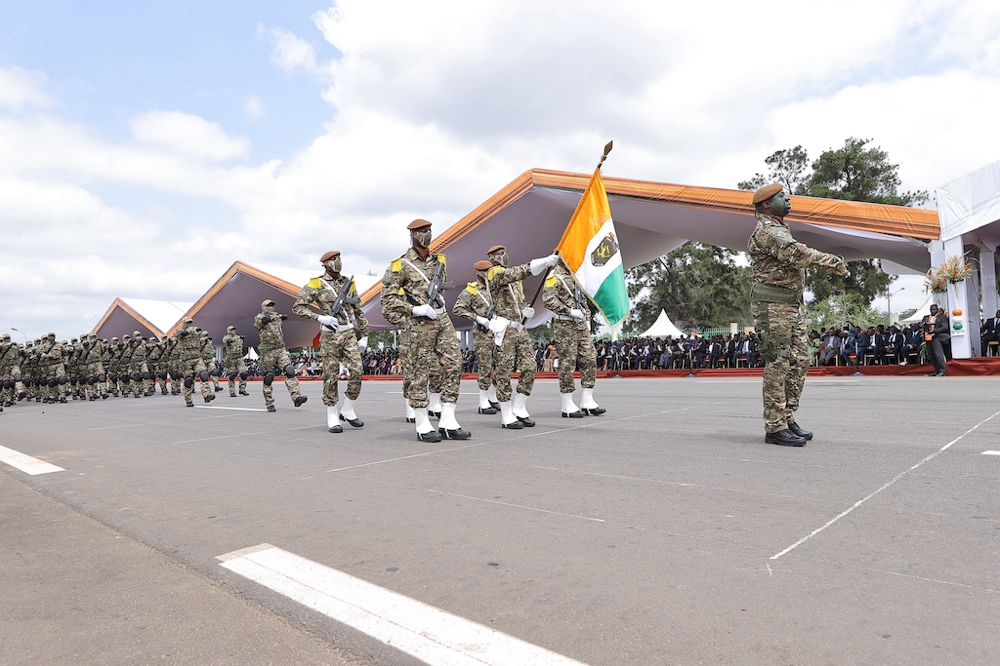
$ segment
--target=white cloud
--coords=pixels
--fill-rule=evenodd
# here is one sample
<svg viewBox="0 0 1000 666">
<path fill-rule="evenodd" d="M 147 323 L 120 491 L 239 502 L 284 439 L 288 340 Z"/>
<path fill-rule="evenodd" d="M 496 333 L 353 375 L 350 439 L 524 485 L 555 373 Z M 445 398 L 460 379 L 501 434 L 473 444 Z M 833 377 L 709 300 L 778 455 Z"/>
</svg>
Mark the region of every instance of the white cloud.
<svg viewBox="0 0 1000 666">
<path fill-rule="evenodd" d="M 317 72 L 316 54 L 313 46 L 303 39 L 291 32 L 275 28 L 269 29 L 259 26 L 258 34 L 266 37 L 272 46 L 271 62 L 288 72 L 302 69 L 310 73 Z"/>
<path fill-rule="evenodd" d="M 12 109 L 21 109 L 27 107 L 40 107 L 45 108 L 53 105 L 54 100 L 44 89 L 47 83 L 47 79 L 44 74 L 28 70 L 15 66 L 0 66 L 0 106 Z"/>
<path fill-rule="evenodd" d="M 249 97 L 244 105 L 244 111 L 251 120 L 258 120 L 264 116 L 264 110 L 261 101 L 256 95 L 251 95 Z"/>
<path fill-rule="evenodd" d="M 248 154 L 251 143 L 247 137 L 230 137 L 218 123 L 207 121 L 200 117 L 179 111 L 151 111 L 130 118 L 130 127 L 135 138 L 142 143 L 164 146 L 180 154 L 194 158 L 223 161 L 238 157 L 244 157 Z"/>
</svg>

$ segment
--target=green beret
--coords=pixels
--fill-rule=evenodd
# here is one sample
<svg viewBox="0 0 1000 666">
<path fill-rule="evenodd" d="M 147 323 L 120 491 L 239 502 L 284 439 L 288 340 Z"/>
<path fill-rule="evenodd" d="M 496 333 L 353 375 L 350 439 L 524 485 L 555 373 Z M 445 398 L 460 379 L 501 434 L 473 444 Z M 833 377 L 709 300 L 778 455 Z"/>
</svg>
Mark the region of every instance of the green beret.
<svg viewBox="0 0 1000 666">
<path fill-rule="evenodd" d="M 765 201 L 770 199 L 775 195 L 783 190 L 784 186 L 779 183 L 773 183 L 760 188 L 753 194 L 752 202 L 755 206 Z"/>
</svg>

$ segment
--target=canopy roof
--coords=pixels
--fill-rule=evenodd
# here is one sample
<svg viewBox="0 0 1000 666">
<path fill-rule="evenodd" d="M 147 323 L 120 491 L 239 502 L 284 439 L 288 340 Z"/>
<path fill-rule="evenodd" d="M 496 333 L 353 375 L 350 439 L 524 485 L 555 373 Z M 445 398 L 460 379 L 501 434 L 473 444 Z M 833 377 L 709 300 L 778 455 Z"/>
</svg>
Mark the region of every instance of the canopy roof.
<svg viewBox="0 0 1000 666">
<path fill-rule="evenodd" d="M 916 312 L 906 319 L 900 320 L 899 324 L 903 325 L 907 325 L 921 322 L 924 316 L 928 316 L 930 313 L 930 307 L 933 303 L 933 298 L 931 294 L 928 294 L 928 297 L 922 306 L 916 310 Z"/>
<path fill-rule="evenodd" d="M 672 337 L 676 338 L 683 337 L 683 333 L 674 325 L 665 311 L 662 308 L 658 317 L 651 327 L 639 335 L 639 337 L 659 338 Z"/>
<path fill-rule="evenodd" d="M 126 334 L 130 335 L 137 330 L 145 337 L 155 336 L 161 338 L 183 315 L 191 306 L 190 303 L 129 298 L 116 298 L 93 331 L 101 338 L 121 337 Z"/>
<path fill-rule="evenodd" d="M 755 223 L 751 192 L 604 177 L 626 270 L 665 254 L 689 240 L 744 252 Z M 475 279 L 472 264 L 485 257 L 486 249 L 497 244 L 506 245 L 512 264 L 551 254 L 559 240 L 591 175 L 535 169 L 528 170 L 432 241 L 431 250 L 448 254 L 448 278 L 460 286 Z M 792 196 L 793 213 L 786 219 L 796 239 L 814 248 L 842 255 L 847 259 L 882 258 L 901 269 L 923 274 L 931 266 L 926 242 L 940 237 L 936 211 L 868 203 Z M 362 305 L 373 330 L 394 328 L 382 317 L 377 284 L 362 295 Z M 530 300 L 541 278 L 525 279 L 524 289 Z M 460 291 L 445 292 L 449 309 Z M 469 328 L 472 323 L 456 318 L 456 327 Z M 545 319 L 539 311 L 531 324 Z"/>
<path fill-rule="evenodd" d="M 1000 181 L 1000 161 L 997 161 L 939 187 L 935 190 L 941 229 L 941 237 L 945 240 L 957 237 L 976 230 L 980 239 L 985 242 L 993 249 L 1000 245 Z"/>
</svg>

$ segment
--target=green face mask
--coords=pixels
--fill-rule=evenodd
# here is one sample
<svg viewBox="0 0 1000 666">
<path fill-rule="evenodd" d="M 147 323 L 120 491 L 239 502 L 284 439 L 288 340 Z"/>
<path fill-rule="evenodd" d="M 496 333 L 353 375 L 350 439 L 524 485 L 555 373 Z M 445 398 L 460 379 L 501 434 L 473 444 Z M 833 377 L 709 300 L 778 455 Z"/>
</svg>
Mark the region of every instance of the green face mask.
<svg viewBox="0 0 1000 666">
<path fill-rule="evenodd" d="M 790 213 L 791 209 L 790 199 L 784 191 L 782 191 L 774 195 L 770 200 L 772 214 L 778 217 L 785 217 Z"/>
</svg>

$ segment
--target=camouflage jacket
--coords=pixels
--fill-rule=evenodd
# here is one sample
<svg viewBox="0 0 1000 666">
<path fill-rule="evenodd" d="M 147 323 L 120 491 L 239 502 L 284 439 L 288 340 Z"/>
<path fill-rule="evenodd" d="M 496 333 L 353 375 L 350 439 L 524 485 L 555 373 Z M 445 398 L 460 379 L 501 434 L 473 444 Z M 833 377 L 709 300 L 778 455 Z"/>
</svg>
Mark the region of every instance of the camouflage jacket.
<svg viewBox="0 0 1000 666">
<path fill-rule="evenodd" d="M 228 334 L 223 338 L 224 356 L 227 363 L 236 362 L 244 356 L 244 341 L 242 336 L 236 335 Z"/>
<path fill-rule="evenodd" d="M 487 280 L 489 287 L 489 291 L 492 296 L 496 315 L 519 323 L 522 317 L 521 313 L 525 305 L 525 300 L 521 280 L 530 275 L 530 265 L 525 264 L 505 268 L 496 264 L 487 271 Z"/>
<path fill-rule="evenodd" d="M 772 216 L 757 212 L 757 225 L 748 242 L 748 252 L 750 256 L 753 281 L 779 287 L 801 294 L 805 283 L 805 269 L 809 267 L 826 267 L 842 274 L 845 269 L 845 263 L 842 257 L 814 250 L 801 243 L 795 241 L 786 225 Z"/>
<path fill-rule="evenodd" d="M 429 253 L 426 259 L 422 259 L 414 249 L 410 248 L 407 252 L 392 261 L 383 278 L 380 298 L 384 317 L 399 328 L 404 328 L 409 324 L 422 318 L 412 316 L 412 307 L 428 303 L 428 290 L 438 261 L 446 265 L 446 258 L 444 254 Z M 446 269 L 442 274 L 442 281 L 446 280 Z"/>
<path fill-rule="evenodd" d="M 205 363 L 208 366 L 216 361 L 216 354 L 214 346 L 211 339 L 208 337 L 202 337 L 201 347 L 200 351 L 202 359 Z"/>
<path fill-rule="evenodd" d="M 319 306 L 321 315 L 331 315 L 332 307 L 348 278 L 342 275 L 335 278 L 324 273 L 310 280 L 300 291 L 297 299 L 292 307 L 293 313 L 301 317 L 308 318 L 315 320 L 318 316 L 315 310 L 309 307 L 310 302 Z M 363 337 L 369 333 L 369 325 L 360 305 L 345 303 L 336 318 L 340 325 L 353 324 Z M 357 287 L 353 281 L 347 293 L 348 298 L 358 298 Z"/>
<path fill-rule="evenodd" d="M 543 289 L 543 302 L 547 308 L 561 318 L 569 317 L 570 310 L 577 309 L 582 311 L 587 320 L 590 316 L 590 312 L 587 297 L 579 287 L 570 271 L 560 261 L 547 275 Z"/>
<path fill-rule="evenodd" d="M 472 282 L 461 292 L 457 298 L 452 310 L 453 314 L 459 317 L 471 320 L 475 322 L 477 316 L 488 318 L 488 312 L 492 305 L 486 289 L 480 289 L 478 282 Z"/>
<path fill-rule="evenodd" d="M 284 347 L 282 324 L 282 315 L 276 312 L 268 314 L 262 312 L 257 314 L 254 320 L 254 326 L 259 333 L 261 353 Z"/>
<path fill-rule="evenodd" d="M 189 361 L 194 360 L 200 357 L 201 339 L 193 323 L 176 330 L 175 334 L 178 341 L 176 347 L 181 361 Z"/>
</svg>

